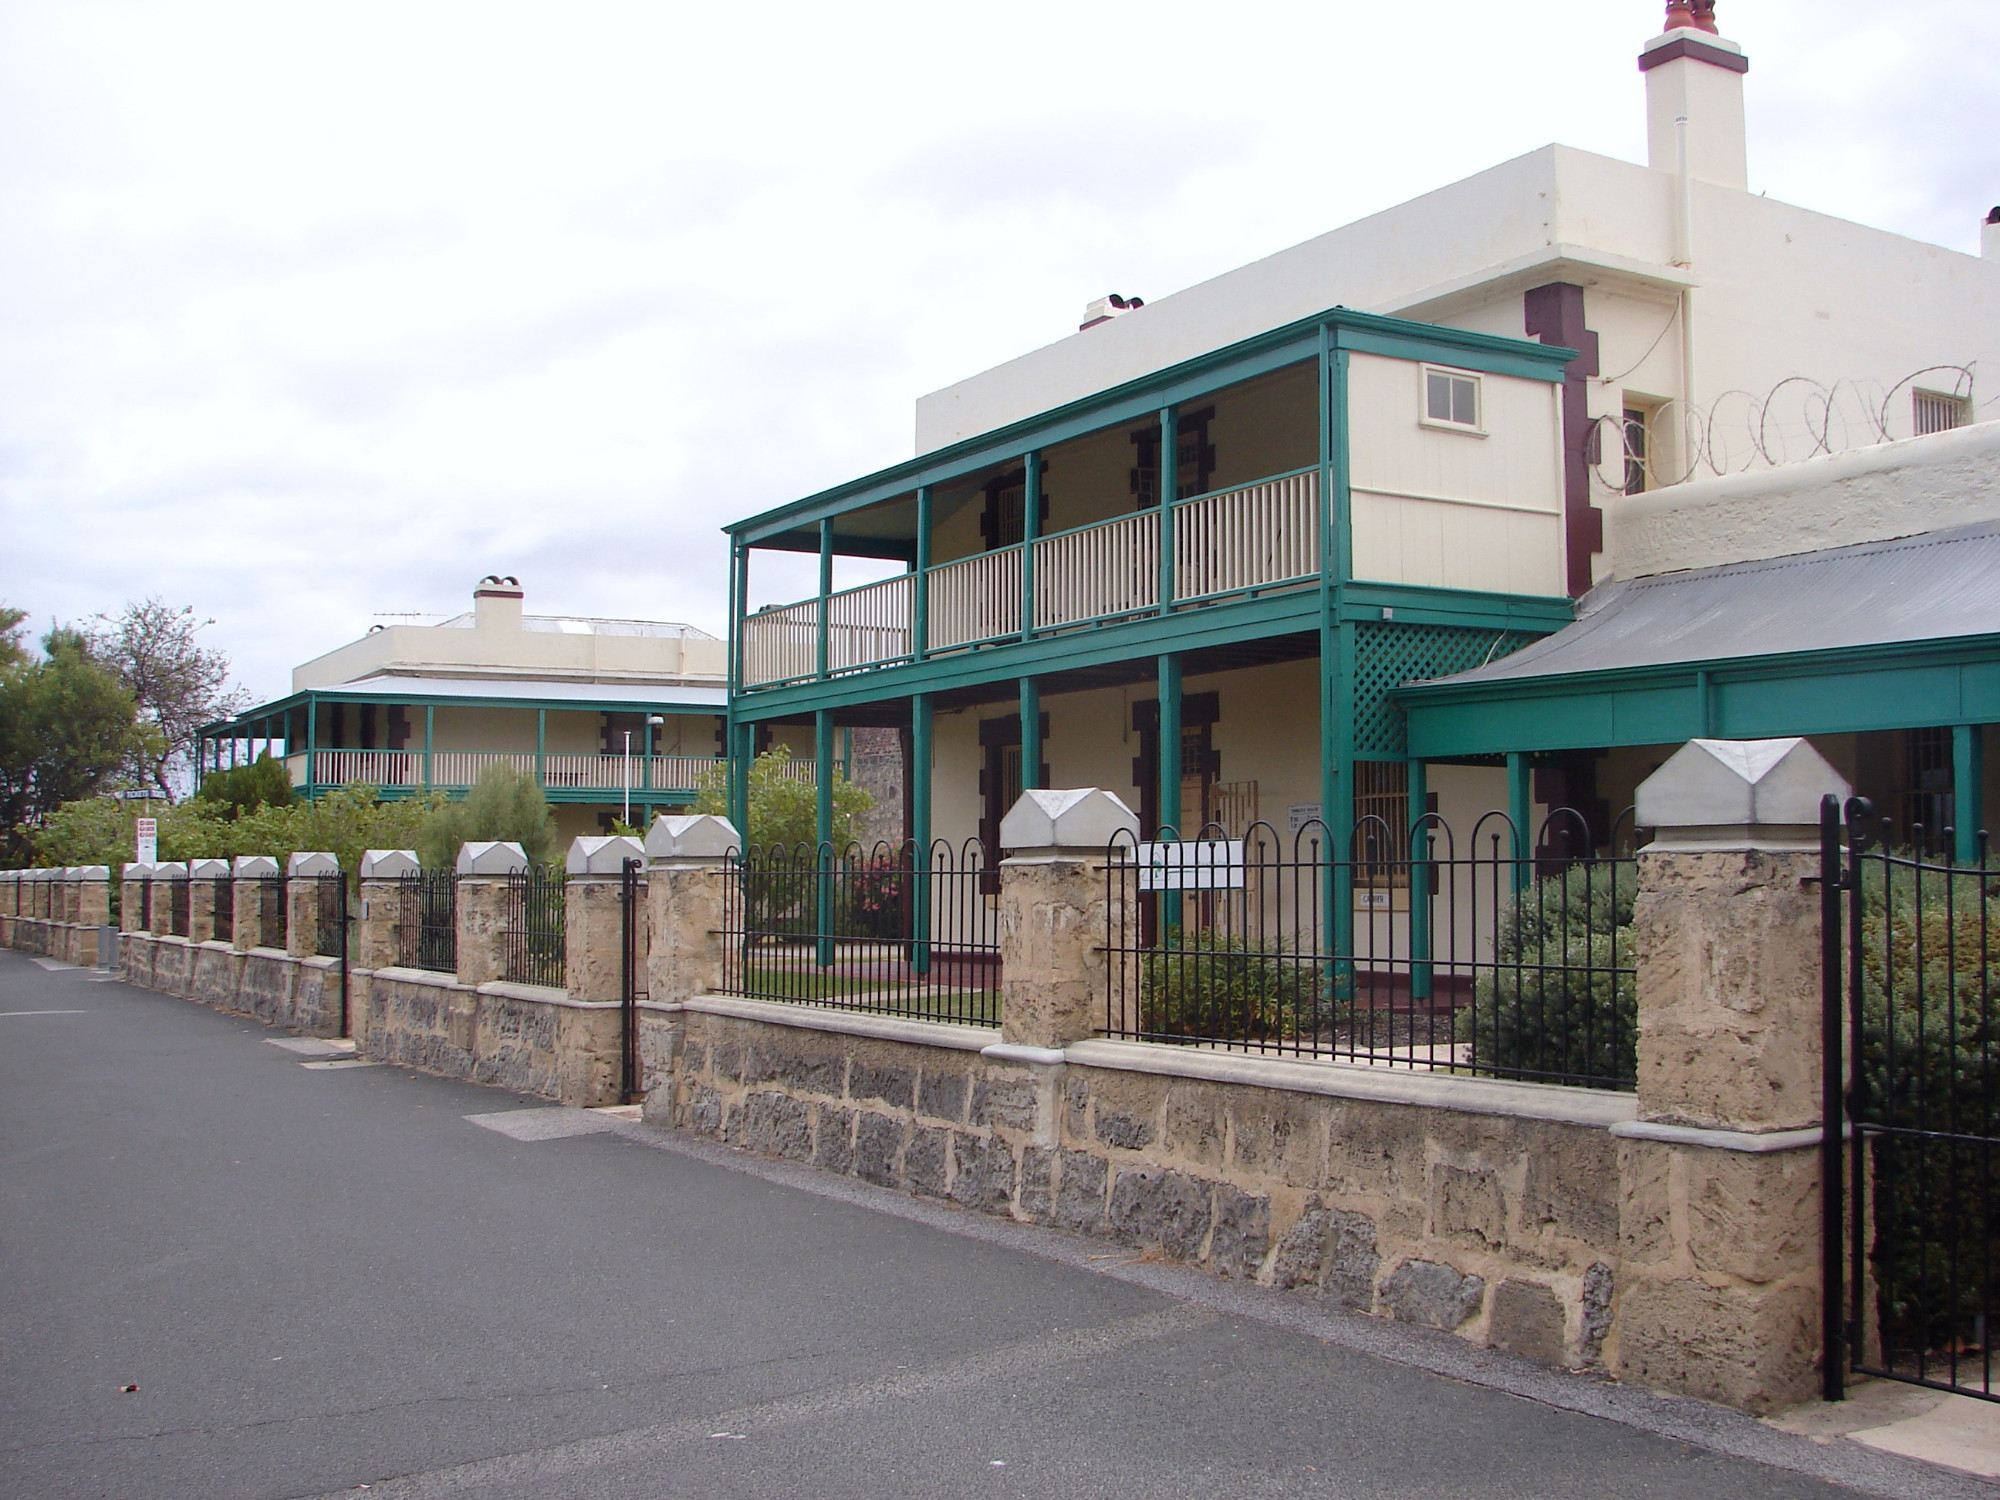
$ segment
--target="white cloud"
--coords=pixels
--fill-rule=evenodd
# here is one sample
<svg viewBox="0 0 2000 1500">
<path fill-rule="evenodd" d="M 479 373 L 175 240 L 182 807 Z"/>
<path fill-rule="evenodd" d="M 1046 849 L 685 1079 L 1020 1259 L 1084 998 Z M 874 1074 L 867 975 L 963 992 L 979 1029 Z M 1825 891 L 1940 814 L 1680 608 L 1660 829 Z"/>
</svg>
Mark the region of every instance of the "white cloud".
<svg viewBox="0 0 2000 1500">
<path fill-rule="evenodd" d="M 1574 0 L 1529 7 L 1446 0 L 1425 6 L 1020 4 L 999 10 L 929 5 L 145 5 L 74 2 L 11 7 L 0 24 L 0 598 L 67 619 L 152 591 L 197 605 L 256 693 L 282 690 L 289 667 L 361 632 L 373 610 L 455 610 L 482 572 L 519 573 L 536 608 L 680 617 L 721 629 L 725 556 L 717 525 L 906 456 L 914 396 L 1067 333 L 1086 299 L 1113 289 L 1153 298 L 1553 139 L 1629 158 L 1643 155 L 1642 85 L 1632 59 L 1659 19 L 1654 0 Z M 1724 28 L 1749 49 L 1753 185 L 1830 212 L 1971 249 L 1978 211 L 2000 197 L 2000 54 L 1981 4 L 1724 0 Z M 757 590 L 776 598 L 790 575 L 773 563 Z"/>
</svg>

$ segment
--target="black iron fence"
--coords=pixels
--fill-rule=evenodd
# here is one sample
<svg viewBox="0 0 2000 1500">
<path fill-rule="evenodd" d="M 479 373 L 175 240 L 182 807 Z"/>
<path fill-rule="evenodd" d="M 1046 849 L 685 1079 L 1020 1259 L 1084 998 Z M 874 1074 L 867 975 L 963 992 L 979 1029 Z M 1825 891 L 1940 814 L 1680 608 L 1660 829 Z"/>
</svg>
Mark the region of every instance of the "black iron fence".
<svg viewBox="0 0 2000 1500">
<path fill-rule="evenodd" d="M 562 872 L 533 867 L 508 876 L 504 932 L 506 980 L 553 987 L 564 986 L 566 966 L 566 881 Z"/>
<path fill-rule="evenodd" d="M 213 938 L 218 941 L 233 942 L 234 934 L 234 882 L 232 877 L 227 875 L 210 879 L 211 929 Z"/>
<path fill-rule="evenodd" d="M 170 908 L 169 921 L 169 931 L 173 936 L 186 937 L 190 935 L 191 896 L 192 880 L 185 878 L 168 880 Z"/>
<path fill-rule="evenodd" d="M 638 1003 L 647 997 L 649 981 L 647 969 L 650 946 L 650 928 L 647 901 L 649 887 L 642 858 L 626 858 L 621 865 L 620 896 L 621 1006 L 621 1104 L 631 1104 L 639 1092 L 642 1068 L 637 1011 Z"/>
<path fill-rule="evenodd" d="M 1846 1116 L 1851 1129 L 1844 1168 L 1828 1174 L 1839 1192 L 1828 1194 L 1828 1288 L 1846 1287 L 1845 1326 L 1829 1321 L 1829 1372 L 1843 1367 L 1993 1400 L 2000 1269 L 2000 971 L 2000 868 L 1990 864 L 1983 832 L 1976 864 L 1956 864 L 1914 826 L 1900 848 L 1892 821 L 1875 822 L 1869 803 L 1857 798 L 1845 808 L 1845 865 L 1839 840 L 1840 809 L 1829 809 L 1823 839 L 1828 910 L 1828 1078 L 1847 1078 Z M 1839 1098 L 1831 1099 L 1829 1142 L 1839 1141 Z M 1954 846 L 1948 829 L 1940 847 Z"/>
<path fill-rule="evenodd" d="M 347 956 L 349 911 L 347 877 L 339 872 L 309 877 L 312 881 L 314 929 L 314 951 L 317 955 L 343 958 Z"/>
<path fill-rule="evenodd" d="M 1106 1034 L 1113 1037 L 1605 1088 L 1632 1088 L 1636 1074 L 1636 982 L 1630 928 L 1636 883 L 1629 818 L 1619 820 L 1608 854 L 1597 848 L 1585 819 L 1564 809 L 1551 815 L 1531 845 L 1504 814 L 1487 814 L 1463 842 L 1434 814 L 1403 833 L 1377 818 L 1363 819 L 1340 846 L 1317 820 L 1286 836 L 1261 821 L 1233 840 L 1214 827 L 1193 840 L 1115 841 L 1108 852 Z"/>
<path fill-rule="evenodd" d="M 280 874 L 254 876 L 257 882 L 258 942 L 261 947 L 289 949 L 289 909 L 287 876 Z"/>
<path fill-rule="evenodd" d="M 912 842 L 838 848 L 829 844 L 754 848 L 741 855 L 725 901 L 724 988 L 735 994 L 945 1021 L 997 1026 L 999 1020 L 1000 964 L 996 901 L 981 891 L 984 851 L 976 839 L 955 847 L 940 839 L 924 849 Z"/>
<path fill-rule="evenodd" d="M 400 877 L 400 908 L 398 930 L 398 965 L 446 973 L 456 972 L 456 902 L 458 878 L 455 869 L 423 870 Z"/>
</svg>

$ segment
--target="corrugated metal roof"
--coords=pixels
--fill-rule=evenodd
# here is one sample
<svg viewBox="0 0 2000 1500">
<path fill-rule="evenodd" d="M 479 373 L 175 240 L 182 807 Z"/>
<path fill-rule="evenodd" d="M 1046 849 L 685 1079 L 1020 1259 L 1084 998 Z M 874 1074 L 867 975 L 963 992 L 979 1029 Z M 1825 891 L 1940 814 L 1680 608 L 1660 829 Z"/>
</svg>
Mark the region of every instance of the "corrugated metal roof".
<svg viewBox="0 0 2000 1500">
<path fill-rule="evenodd" d="M 1580 599 L 1575 623 L 1489 666 L 1435 680 L 1438 684 L 1471 684 L 2000 633 L 2000 523 L 1988 522 L 1903 538 L 1609 583 Z"/>
</svg>

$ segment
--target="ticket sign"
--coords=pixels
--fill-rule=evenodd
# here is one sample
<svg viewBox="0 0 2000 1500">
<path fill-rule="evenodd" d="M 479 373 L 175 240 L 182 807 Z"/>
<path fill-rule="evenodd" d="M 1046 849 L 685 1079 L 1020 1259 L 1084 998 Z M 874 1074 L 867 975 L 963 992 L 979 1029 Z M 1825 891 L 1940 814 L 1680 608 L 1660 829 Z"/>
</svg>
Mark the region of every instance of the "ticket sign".
<svg viewBox="0 0 2000 1500">
<path fill-rule="evenodd" d="M 135 859 L 137 863 L 149 865 L 158 863 L 157 819 L 144 817 L 136 819 Z"/>
<path fill-rule="evenodd" d="M 1136 847 L 1140 892 L 1233 889 L 1244 888 L 1244 840 L 1210 840 L 1142 843 Z"/>
</svg>

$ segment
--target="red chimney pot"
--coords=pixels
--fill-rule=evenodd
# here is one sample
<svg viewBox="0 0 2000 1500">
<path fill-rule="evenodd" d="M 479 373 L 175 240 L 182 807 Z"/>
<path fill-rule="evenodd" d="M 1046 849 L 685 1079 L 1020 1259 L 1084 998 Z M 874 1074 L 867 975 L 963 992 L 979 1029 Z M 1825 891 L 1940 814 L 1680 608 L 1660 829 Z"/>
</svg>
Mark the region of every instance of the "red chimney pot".
<svg viewBox="0 0 2000 1500">
<path fill-rule="evenodd" d="M 1693 28 L 1696 24 L 1694 15 L 1693 0 L 1668 0 L 1664 30 L 1668 31 L 1685 28 Z"/>
<path fill-rule="evenodd" d="M 1718 34 L 1718 29 L 1715 19 L 1715 10 L 1716 0 L 1692 0 L 1692 24 L 1697 28 L 1713 34 Z"/>
</svg>

